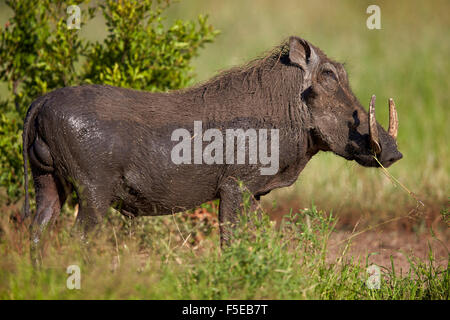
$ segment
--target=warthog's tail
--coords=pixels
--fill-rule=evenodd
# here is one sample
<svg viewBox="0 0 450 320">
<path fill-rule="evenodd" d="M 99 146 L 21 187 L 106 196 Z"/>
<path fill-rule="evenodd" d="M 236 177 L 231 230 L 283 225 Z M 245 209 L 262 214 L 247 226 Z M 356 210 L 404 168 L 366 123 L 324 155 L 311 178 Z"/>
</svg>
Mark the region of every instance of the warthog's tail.
<svg viewBox="0 0 450 320">
<path fill-rule="evenodd" d="M 36 116 L 46 100 L 41 97 L 34 101 L 29 108 L 26 116 L 24 121 L 22 138 L 23 140 L 23 150 L 24 172 L 24 178 L 25 198 L 24 211 L 22 219 L 27 219 L 30 215 L 29 195 L 28 174 L 28 150 L 30 146 L 29 144 L 34 138 L 35 133 L 33 127 L 34 129 L 34 123 Z"/>
</svg>

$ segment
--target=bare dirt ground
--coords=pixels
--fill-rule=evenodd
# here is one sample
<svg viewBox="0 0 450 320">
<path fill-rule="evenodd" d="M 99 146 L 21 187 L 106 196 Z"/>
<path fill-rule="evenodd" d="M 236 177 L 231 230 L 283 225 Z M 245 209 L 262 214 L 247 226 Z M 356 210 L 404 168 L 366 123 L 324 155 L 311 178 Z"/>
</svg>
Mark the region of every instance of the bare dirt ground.
<svg viewBox="0 0 450 320">
<path fill-rule="evenodd" d="M 448 232 L 440 232 L 433 237 L 429 232 L 425 233 L 417 233 L 406 230 L 389 230 L 377 229 L 377 230 L 364 232 L 352 238 L 348 249 L 345 256 L 349 259 L 352 255 L 356 262 L 359 257 L 364 264 L 368 255 L 368 263 L 384 267 L 391 270 L 391 257 L 393 257 L 395 272 L 404 274 L 408 272 L 410 268 L 410 264 L 407 259 L 413 257 L 428 261 L 430 249 L 432 253 L 435 264 L 446 268 L 448 264 L 449 255 L 448 251 L 449 237 Z M 327 258 L 328 261 L 335 261 L 342 253 L 348 243 L 347 239 L 353 236 L 351 231 L 337 231 L 331 237 L 329 243 L 329 252 Z"/>
<path fill-rule="evenodd" d="M 447 268 L 449 260 L 450 238 L 450 229 L 448 224 L 444 222 L 440 211 L 443 205 L 427 205 L 424 209 L 418 211 L 411 209 L 411 216 L 395 217 L 395 213 L 378 220 L 374 219 L 374 213 L 367 212 L 363 213 L 350 210 L 344 210 L 338 214 L 338 223 L 329 241 L 327 261 L 334 262 L 341 254 L 351 239 L 345 255 L 346 260 L 352 257 L 355 262 L 359 258 L 365 263 L 367 255 L 369 265 L 373 263 L 391 270 L 391 257 L 393 257 L 395 272 L 406 274 L 410 268 L 409 258 L 416 257 L 423 261 L 429 261 L 430 247 L 433 256 L 434 264 Z M 279 222 L 282 213 L 286 212 L 288 206 L 295 207 L 297 206 L 290 204 L 285 208 L 281 207 L 271 212 L 271 218 Z"/>
</svg>

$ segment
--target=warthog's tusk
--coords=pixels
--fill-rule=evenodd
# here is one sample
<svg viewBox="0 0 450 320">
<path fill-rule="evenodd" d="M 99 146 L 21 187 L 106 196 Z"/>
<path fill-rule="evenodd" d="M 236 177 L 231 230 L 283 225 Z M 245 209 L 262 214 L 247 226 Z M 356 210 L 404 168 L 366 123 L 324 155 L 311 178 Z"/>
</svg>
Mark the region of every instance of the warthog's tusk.
<svg viewBox="0 0 450 320">
<path fill-rule="evenodd" d="M 379 142 L 379 138 L 376 120 L 375 113 L 375 101 L 376 97 L 377 96 L 373 95 L 370 102 L 369 109 L 369 133 L 372 150 L 377 154 L 381 153 L 381 148 Z"/>
<path fill-rule="evenodd" d="M 388 131 L 389 135 L 396 139 L 398 134 L 398 117 L 396 109 L 395 104 L 392 98 L 390 98 L 389 101 L 389 127 Z"/>
</svg>

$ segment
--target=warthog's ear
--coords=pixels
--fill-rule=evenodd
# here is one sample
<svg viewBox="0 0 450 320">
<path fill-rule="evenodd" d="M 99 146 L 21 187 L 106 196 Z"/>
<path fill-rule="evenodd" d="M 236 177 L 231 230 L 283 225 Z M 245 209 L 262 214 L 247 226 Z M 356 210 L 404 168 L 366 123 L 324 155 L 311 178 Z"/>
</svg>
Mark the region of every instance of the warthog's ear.
<svg viewBox="0 0 450 320">
<path fill-rule="evenodd" d="M 314 50 L 307 41 L 292 35 L 289 39 L 289 56 L 290 62 L 302 68 L 305 72 L 304 77 L 305 84 L 310 84 L 311 80 L 311 76 L 315 65 L 318 59 L 317 55 Z"/>
</svg>

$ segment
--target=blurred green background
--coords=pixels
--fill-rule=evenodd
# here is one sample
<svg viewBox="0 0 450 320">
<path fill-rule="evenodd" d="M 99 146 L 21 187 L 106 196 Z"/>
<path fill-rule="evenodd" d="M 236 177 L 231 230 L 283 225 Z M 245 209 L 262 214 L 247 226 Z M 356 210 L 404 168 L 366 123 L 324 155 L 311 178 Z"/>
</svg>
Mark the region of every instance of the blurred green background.
<svg viewBox="0 0 450 320">
<path fill-rule="evenodd" d="M 292 35 L 303 37 L 323 50 L 329 57 L 345 64 L 353 91 L 363 104 L 367 105 L 372 94 L 377 94 L 377 119 L 386 126 L 388 122 L 387 98 L 394 97 L 397 106 L 400 122 L 398 144 L 404 158 L 389 169 L 391 173 L 417 195 L 426 204 L 425 211 L 428 217 L 434 217 L 448 204 L 450 167 L 448 141 L 450 135 L 448 122 L 450 114 L 448 103 L 449 75 L 449 60 L 450 2 L 445 0 L 421 1 L 335 1 L 330 0 L 312 1 L 286 0 L 282 2 L 266 0 L 251 1 L 245 0 L 185 0 L 172 5 L 167 12 L 167 20 L 195 18 L 199 14 L 209 14 L 210 23 L 222 32 L 215 41 L 205 47 L 194 61 L 196 81 L 204 81 L 220 71 L 260 56 Z M 319 207 L 328 210 L 332 209 L 341 219 L 366 217 L 373 221 L 406 214 L 417 203 L 405 191 L 392 183 L 380 170 L 363 168 L 354 162 L 349 162 L 330 153 L 320 153 L 311 160 L 294 186 L 275 191 L 264 198 L 265 207 L 274 214 L 288 212 L 288 208 L 308 207 L 312 201 Z M 80 32 L 89 40 L 102 40 L 106 34 L 104 21 L 99 17 L 87 24 Z M 369 30 L 366 26 L 367 15 L 366 10 L 371 3 L 381 7 L 381 30 Z M 3 26 L 11 14 L 1 0 L 0 5 L 0 22 Z M 0 96 L 7 90 L 4 84 L 0 84 Z"/>
</svg>

